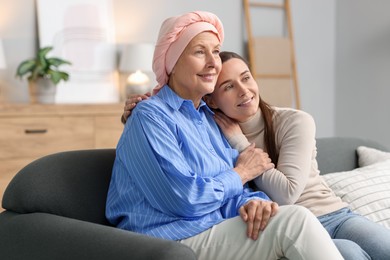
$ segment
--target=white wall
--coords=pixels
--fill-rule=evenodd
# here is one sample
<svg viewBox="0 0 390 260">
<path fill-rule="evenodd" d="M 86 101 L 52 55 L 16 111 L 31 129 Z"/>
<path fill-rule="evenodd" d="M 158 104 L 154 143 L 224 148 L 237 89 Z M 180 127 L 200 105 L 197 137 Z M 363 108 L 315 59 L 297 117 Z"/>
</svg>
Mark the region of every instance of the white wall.
<svg viewBox="0 0 390 260">
<path fill-rule="evenodd" d="M 224 49 L 235 50 L 241 53 L 243 49 L 242 35 L 243 19 L 243 14 L 241 11 L 241 0 L 231 0 L 196 1 L 170 0 L 166 0 L 162 1 L 156 0 L 113 0 L 114 4 L 116 25 L 117 39 L 118 43 L 137 41 L 144 42 L 155 42 L 161 24 L 167 17 L 181 14 L 190 11 L 203 10 L 215 13 L 223 21 L 225 32 L 225 41 L 223 47 Z"/>
<path fill-rule="evenodd" d="M 336 106 L 336 134 L 342 136 L 347 135 L 372 139 L 383 144 L 390 149 L 390 140 L 389 136 L 390 130 L 390 55 L 390 1 L 384 0 L 346 0 L 337 2 L 337 31 L 336 38 L 337 44 L 336 55 L 336 90 L 335 94 Z"/>
<path fill-rule="evenodd" d="M 335 101 L 334 97 L 335 89 L 334 66 L 335 62 L 335 0 L 292 0 L 292 10 L 298 74 L 301 97 L 301 108 L 309 113 L 314 117 L 317 127 L 317 137 L 334 136 L 335 130 L 335 124 L 334 120 L 335 114 Z"/>
</svg>

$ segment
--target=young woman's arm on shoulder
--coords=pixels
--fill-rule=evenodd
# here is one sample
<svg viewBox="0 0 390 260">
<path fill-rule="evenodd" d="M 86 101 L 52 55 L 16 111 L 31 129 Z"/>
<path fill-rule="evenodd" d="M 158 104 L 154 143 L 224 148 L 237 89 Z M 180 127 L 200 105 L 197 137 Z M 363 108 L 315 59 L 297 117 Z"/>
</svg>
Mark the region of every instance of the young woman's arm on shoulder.
<svg viewBox="0 0 390 260">
<path fill-rule="evenodd" d="M 121 121 L 124 125 L 130 116 L 133 109 L 135 108 L 136 104 L 143 100 L 147 99 L 152 95 L 150 94 L 152 93 L 148 92 L 144 94 L 134 94 L 129 96 L 125 101 L 124 111 L 121 117 Z"/>
</svg>

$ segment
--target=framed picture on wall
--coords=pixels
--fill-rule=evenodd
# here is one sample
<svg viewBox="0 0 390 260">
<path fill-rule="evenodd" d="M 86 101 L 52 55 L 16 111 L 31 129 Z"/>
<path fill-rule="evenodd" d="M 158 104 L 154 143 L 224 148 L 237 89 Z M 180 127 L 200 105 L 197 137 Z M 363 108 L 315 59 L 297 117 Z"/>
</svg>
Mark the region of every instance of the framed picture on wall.
<svg viewBox="0 0 390 260">
<path fill-rule="evenodd" d="M 70 77 L 69 81 L 58 84 L 58 88 L 56 96 L 56 103 L 113 103 L 119 101 L 119 96 L 118 77 L 116 71 L 117 64 L 116 60 L 115 29 L 112 0 L 68 0 L 64 1 L 42 0 L 37 0 L 39 43 L 40 47 L 53 46 L 53 50 L 50 54 L 70 61 L 73 64 L 60 67 L 65 71 L 69 73 Z"/>
</svg>

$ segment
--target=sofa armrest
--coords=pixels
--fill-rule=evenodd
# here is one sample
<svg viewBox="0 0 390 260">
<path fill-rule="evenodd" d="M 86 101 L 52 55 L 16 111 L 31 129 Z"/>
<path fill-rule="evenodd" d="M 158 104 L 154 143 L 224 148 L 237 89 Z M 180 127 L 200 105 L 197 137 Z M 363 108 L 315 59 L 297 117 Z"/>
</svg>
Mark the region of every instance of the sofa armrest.
<svg viewBox="0 0 390 260">
<path fill-rule="evenodd" d="M 0 214 L 0 254 L 7 259 L 110 259 L 167 259 L 171 260 L 196 259 L 194 252 L 188 247 L 178 242 L 149 237 L 147 236 L 111 227 L 59 216 L 45 213 L 40 213 L 20 214 L 6 211 Z"/>
</svg>

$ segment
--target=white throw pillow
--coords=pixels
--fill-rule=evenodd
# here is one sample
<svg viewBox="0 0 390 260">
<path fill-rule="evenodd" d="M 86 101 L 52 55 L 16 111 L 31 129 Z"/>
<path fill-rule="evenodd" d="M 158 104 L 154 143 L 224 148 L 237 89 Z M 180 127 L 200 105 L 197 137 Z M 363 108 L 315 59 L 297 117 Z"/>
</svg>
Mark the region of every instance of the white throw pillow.
<svg viewBox="0 0 390 260">
<path fill-rule="evenodd" d="M 345 202 L 349 203 L 351 210 L 352 210 L 368 218 L 389 228 L 390 228 L 390 159 L 382 162 L 377 163 L 364 167 L 355 169 L 351 171 L 339 172 L 326 174 L 322 176 L 331 189 Z"/>
<path fill-rule="evenodd" d="M 361 146 L 357 148 L 358 160 L 359 167 L 363 167 L 366 166 L 389 159 L 390 159 L 390 153 L 388 152 L 381 151 L 377 149 L 367 147 L 363 146 Z"/>
</svg>

